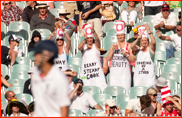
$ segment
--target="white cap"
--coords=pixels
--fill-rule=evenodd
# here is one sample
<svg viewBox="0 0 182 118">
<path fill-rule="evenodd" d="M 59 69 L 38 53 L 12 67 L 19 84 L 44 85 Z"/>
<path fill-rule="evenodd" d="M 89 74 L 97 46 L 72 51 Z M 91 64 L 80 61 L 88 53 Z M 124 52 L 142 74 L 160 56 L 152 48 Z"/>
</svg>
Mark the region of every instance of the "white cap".
<svg viewBox="0 0 182 118">
<path fill-rule="evenodd" d="M 62 38 L 63 40 L 64 34 L 64 33 L 62 29 L 58 28 L 56 32 L 56 40 L 58 38 Z"/>
<path fill-rule="evenodd" d="M 94 37 L 92 31 L 91 24 L 88 24 L 84 27 L 85 33 L 87 36 L 88 37 Z"/>
<path fill-rule="evenodd" d="M 140 36 L 143 32 L 142 38 L 147 37 L 148 39 L 149 35 L 148 32 L 146 31 L 148 30 L 146 30 L 144 25 L 140 26 L 138 28 L 138 33 Z"/>
<path fill-rule="evenodd" d="M 116 104 L 115 99 L 107 99 L 106 102 L 107 105 L 111 107 L 116 106 Z"/>
<path fill-rule="evenodd" d="M 126 34 L 125 31 L 125 22 L 121 20 L 117 21 L 115 21 L 116 29 L 117 34 L 121 34 L 122 33 Z"/>
</svg>

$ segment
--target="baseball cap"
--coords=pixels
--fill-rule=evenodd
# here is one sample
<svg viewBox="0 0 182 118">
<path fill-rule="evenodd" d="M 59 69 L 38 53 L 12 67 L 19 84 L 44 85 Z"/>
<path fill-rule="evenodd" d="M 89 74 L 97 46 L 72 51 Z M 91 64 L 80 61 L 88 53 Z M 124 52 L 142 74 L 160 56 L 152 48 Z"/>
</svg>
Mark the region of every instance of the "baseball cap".
<svg viewBox="0 0 182 118">
<path fill-rule="evenodd" d="M 114 99 L 107 99 L 106 102 L 107 105 L 111 107 L 117 106 L 116 105 L 116 103 Z"/>
<path fill-rule="evenodd" d="M 74 84 L 81 83 L 83 86 L 83 81 L 80 79 L 76 79 L 74 82 Z"/>
<path fill-rule="evenodd" d="M 13 35 L 10 35 L 9 40 L 8 38 L 9 42 L 12 41 L 16 41 L 18 42 L 23 39 L 18 38 L 15 34 L 11 34 Z"/>
<path fill-rule="evenodd" d="M 53 53 L 53 58 L 57 58 L 58 56 L 58 49 L 56 45 L 53 41 L 47 40 L 42 40 L 44 41 L 40 41 L 36 47 L 35 47 L 33 51 L 36 53 L 34 54 L 41 53 L 42 53 L 43 50 L 46 50 L 52 53 Z"/>
<path fill-rule="evenodd" d="M 161 8 L 163 10 L 170 10 L 169 5 L 167 4 L 163 4 Z"/>
</svg>

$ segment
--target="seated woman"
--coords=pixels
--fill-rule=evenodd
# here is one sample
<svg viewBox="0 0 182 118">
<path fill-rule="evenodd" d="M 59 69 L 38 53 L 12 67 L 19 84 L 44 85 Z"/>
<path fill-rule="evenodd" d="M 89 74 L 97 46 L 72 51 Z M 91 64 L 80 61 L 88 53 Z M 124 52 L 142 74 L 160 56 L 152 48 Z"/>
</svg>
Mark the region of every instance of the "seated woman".
<svg viewBox="0 0 182 118">
<path fill-rule="evenodd" d="M 121 17 L 123 21 L 127 24 L 129 24 L 133 26 L 134 25 L 135 25 L 136 18 L 138 17 L 140 21 L 143 17 L 142 12 L 140 9 L 141 8 L 136 7 L 136 3 L 137 4 L 140 2 L 138 1 L 127 1 L 128 5 L 128 8 L 126 8 L 122 9 L 120 13 L 121 13 Z M 126 16 L 129 16 L 129 23 L 128 21 L 128 17 Z"/>
<path fill-rule="evenodd" d="M 154 109 L 154 114 L 158 115 L 156 116 L 161 116 L 161 111 L 160 113 L 161 107 L 161 103 L 160 103 L 156 101 L 157 95 L 157 90 L 153 88 L 148 88 L 147 92 L 146 93 L 151 99 L 151 104 L 153 105 Z"/>
<path fill-rule="evenodd" d="M 114 10 L 113 1 L 101 1 L 102 3 L 102 7 L 100 8 L 100 12 L 102 16 L 101 18 L 102 22 L 102 26 L 103 25 L 107 22 L 113 21 L 116 17 L 115 12 L 114 14 Z"/>
<path fill-rule="evenodd" d="M 41 41 L 41 34 L 37 31 L 35 30 L 32 35 L 31 41 L 28 46 L 28 52 L 32 51 L 38 42 Z"/>
</svg>

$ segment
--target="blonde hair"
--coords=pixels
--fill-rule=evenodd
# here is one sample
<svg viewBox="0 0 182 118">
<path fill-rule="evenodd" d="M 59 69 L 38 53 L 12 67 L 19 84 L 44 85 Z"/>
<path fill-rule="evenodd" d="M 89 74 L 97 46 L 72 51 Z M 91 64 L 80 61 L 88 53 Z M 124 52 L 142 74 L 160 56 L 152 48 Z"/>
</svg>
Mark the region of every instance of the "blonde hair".
<svg viewBox="0 0 182 118">
<path fill-rule="evenodd" d="M 151 87 L 152 88 L 148 88 L 146 94 L 148 95 L 157 94 L 157 90 L 156 89 Z"/>
</svg>

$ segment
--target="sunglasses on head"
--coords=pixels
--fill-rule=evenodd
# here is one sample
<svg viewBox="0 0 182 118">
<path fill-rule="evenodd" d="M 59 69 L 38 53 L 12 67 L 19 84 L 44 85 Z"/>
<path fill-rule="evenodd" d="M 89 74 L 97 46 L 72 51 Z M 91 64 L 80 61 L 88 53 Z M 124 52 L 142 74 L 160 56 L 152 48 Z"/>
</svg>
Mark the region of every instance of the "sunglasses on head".
<svg viewBox="0 0 182 118">
<path fill-rule="evenodd" d="M 63 41 L 63 39 L 58 39 L 55 41 L 59 41 L 59 40 Z"/>
<path fill-rule="evenodd" d="M 175 29 L 179 32 L 182 30 Z"/>
<path fill-rule="evenodd" d="M 4 5 L 12 4 L 11 3 L 10 1 L 9 3 L 5 3 Z"/>
</svg>

